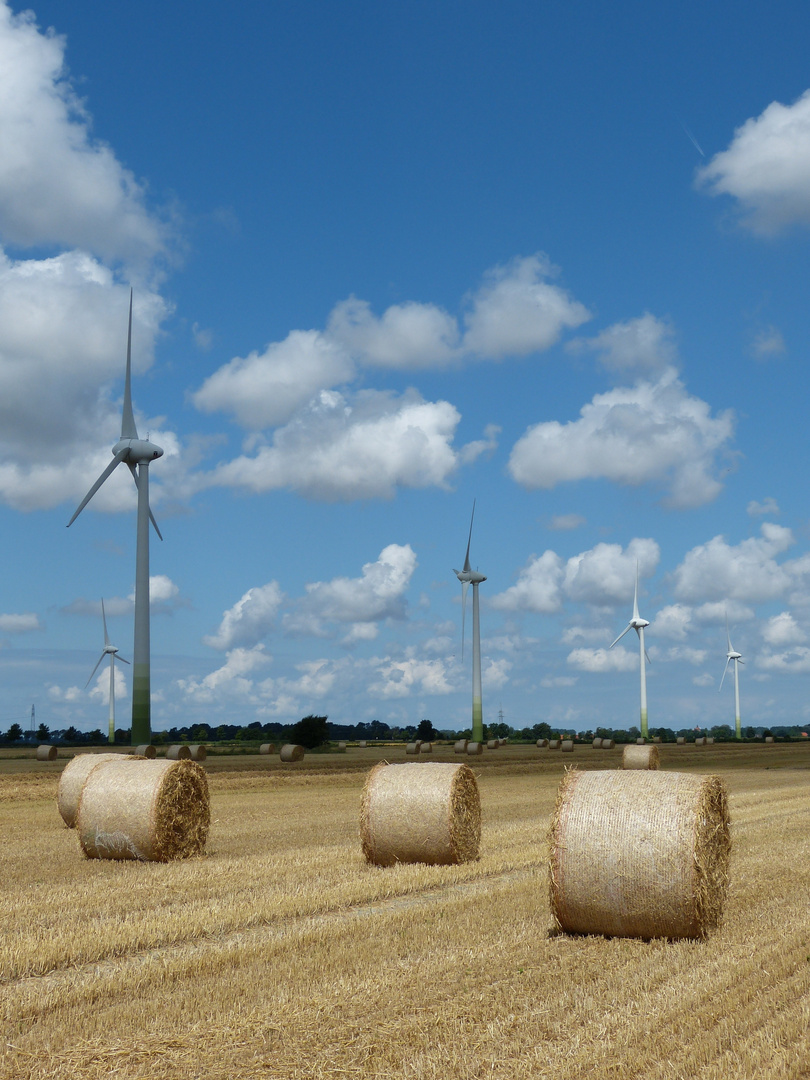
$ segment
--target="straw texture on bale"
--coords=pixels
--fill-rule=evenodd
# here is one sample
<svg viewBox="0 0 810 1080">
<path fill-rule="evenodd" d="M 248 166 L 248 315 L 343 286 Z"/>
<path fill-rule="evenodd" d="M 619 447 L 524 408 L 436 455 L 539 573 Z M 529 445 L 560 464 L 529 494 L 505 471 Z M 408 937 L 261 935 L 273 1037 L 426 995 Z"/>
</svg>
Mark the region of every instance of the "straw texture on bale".
<svg viewBox="0 0 810 1080">
<path fill-rule="evenodd" d="M 168 760 L 187 760 L 191 758 L 191 751 L 189 746 L 184 744 L 176 744 L 169 747 L 166 756 Z"/>
<path fill-rule="evenodd" d="M 478 858 L 481 828 L 480 799 L 475 776 L 467 764 L 432 763 L 392 765 L 381 763 L 369 773 L 361 799 L 360 828 L 362 850 L 368 862 L 381 866 L 412 862 L 442 865 L 467 862 Z"/>
<path fill-rule="evenodd" d="M 271 743 L 265 743 L 260 745 L 259 750 L 260 755 L 268 755 L 275 754 L 276 750 L 275 744 Z"/>
<path fill-rule="evenodd" d="M 141 760 L 129 757 L 105 761 L 90 772 L 82 790 L 77 813 L 77 828 L 82 849 L 87 858 L 157 861 L 165 861 L 197 855 L 203 851 L 208 833 L 210 818 L 208 788 L 205 772 L 199 764 L 188 760 Z"/>
<path fill-rule="evenodd" d="M 66 765 L 61 774 L 57 795 L 57 804 L 60 815 L 67 826 L 71 828 L 75 827 L 77 810 L 82 789 L 89 773 L 103 762 L 113 759 L 117 759 L 121 756 L 111 753 L 102 754 L 79 754 L 73 757 Z"/>
<path fill-rule="evenodd" d="M 643 737 L 640 737 L 636 739 L 636 744 L 639 745 L 645 745 L 647 740 Z"/>
<path fill-rule="evenodd" d="M 466 751 L 468 755 L 475 756 L 481 755 L 483 752 L 483 744 L 475 741 L 468 741 Z"/>
<path fill-rule="evenodd" d="M 191 759 L 195 761 L 205 761 L 207 756 L 207 750 L 205 745 L 199 744 L 193 744 L 189 746 Z"/>
<path fill-rule="evenodd" d="M 568 771 L 560 786 L 550 831 L 550 896 L 552 912 L 560 928 L 566 932 L 624 937 L 681 939 L 706 937 L 719 924 L 727 891 L 730 839 L 726 789 L 720 777 L 658 772 L 629 776 L 620 771 Z"/>
<path fill-rule="evenodd" d="M 420 748 L 420 753 L 432 753 L 433 749 L 433 744 L 428 741 L 422 741 Z"/>
<path fill-rule="evenodd" d="M 499 741 L 496 739 L 492 739 L 487 741 L 486 745 L 487 749 L 495 749 L 499 747 Z"/>
<path fill-rule="evenodd" d="M 548 748 L 549 743 L 549 739 L 538 739 L 535 745 L 539 748 Z"/>
<path fill-rule="evenodd" d="M 468 742 L 469 741 L 465 739 L 457 740 L 454 744 L 454 752 L 464 754 L 462 753 L 466 753 Z"/>
<path fill-rule="evenodd" d="M 417 755 L 420 751 L 421 743 L 420 741 L 417 741 L 406 744 L 406 754 L 411 755 Z"/>
<path fill-rule="evenodd" d="M 574 744 L 573 740 L 562 740 L 560 748 L 562 752 L 572 753 L 574 749 Z"/>
<path fill-rule="evenodd" d="M 149 759 L 154 759 L 157 754 L 156 747 L 150 744 L 141 744 L 136 747 L 135 752 L 135 756 L 142 757 Z"/>
<path fill-rule="evenodd" d="M 625 746 L 623 751 L 621 768 L 627 770 L 656 770 L 660 768 L 660 755 L 656 745 L 646 745 L 642 746 L 630 744 Z"/>
<path fill-rule="evenodd" d="M 602 739 L 598 737 L 592 740 L 592 748 L 601 748 L 602 744 Z"/>
<path fill-rule="evenodd" d="M 281 748 L 280 755 L 281 761 L 288 762 L 296 762 L 302 760 L 305 754 L 305 750 L 303 746 L 295 744 L 286 744 Z"/>
<path fill-rule="evenodd" d="M 680 736 L 676 738 L 676 742 L 678 745 L 682 745 L 686 743 L 686 741 L 685 737 Z"/>
<path fill-rule="evenodd" d="M 46 744 L 42 744 L 37 747 L 36 754 L 36 759 L 40 761 L 51 761 L 56 759 L 58 755 L 58 751 L 56 745 Z"/>
<path fill-rule="evenodd" d="M 606 749 L 615 749 L 615 743 L 614 739 L 602 738 L 601 748 Z"/>
<path fill-rule="evenodd" d="M 705 737 L 697 737 L 695 740 L 695 744 L 696 746 L 700 746 L 705 745 Z"/>
<path fill-rule="evenodd" d="M 557 739 L 552 739 L 554 740 L 549 740 L 548 745 L 549 749 L 560 749 L 561 744 L 561 740 Z"/>
</svg>

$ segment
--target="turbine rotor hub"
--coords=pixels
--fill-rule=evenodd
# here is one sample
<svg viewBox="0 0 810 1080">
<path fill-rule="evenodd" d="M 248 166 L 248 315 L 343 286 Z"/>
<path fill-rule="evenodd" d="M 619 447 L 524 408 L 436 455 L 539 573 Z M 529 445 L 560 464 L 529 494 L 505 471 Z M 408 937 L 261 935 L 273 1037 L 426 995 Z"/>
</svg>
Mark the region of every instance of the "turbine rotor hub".
<svg viewBox="0 0 810 1080">
<path fill-rule="evenodd" d="M 164 449 L 148 440 L 122 438 L 112 449 L 113 456 L 126 450 L 124 461 L 128 464 L 146 464 L 164 455 Z"/>
</svg>

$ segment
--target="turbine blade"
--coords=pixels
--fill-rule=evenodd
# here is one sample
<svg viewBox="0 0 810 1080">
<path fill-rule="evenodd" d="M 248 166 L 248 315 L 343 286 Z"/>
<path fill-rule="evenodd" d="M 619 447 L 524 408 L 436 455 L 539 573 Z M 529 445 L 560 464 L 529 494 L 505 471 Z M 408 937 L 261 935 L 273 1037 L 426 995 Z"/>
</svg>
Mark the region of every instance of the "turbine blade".
<svg viewBox="0 0 810 1080">
<path fill-rule="evenodd" d="M 464 655 L 465 632 L 466 620 L 466 610 L 467 594 L 469 586 L 469 582 L 462 582 L 462 646 L 461 657 L 463 663 Z"/>
<path fill-rule="evenodd" d="M 114 656 L 115 659 L 120 661 L 128 665 L 131 663 L 127 660 L 121 656 L 116 653 Z"/>
<path fill-rule="evenodd" d="M 614 640 L 610 647 L 611 648 L 620 641 L 623 636 L 632 628 L 632 624 L 628 624 L 624 631 Z"/>
<path fill-rule="evenodd" d="M 651 665 L 651 661 L 647 652 L 646 648 L 645 647 L 644 653 L 647 663 Z"/>
<path fill-rule="evenodd" d="M 743 664 L 745 663 L 741 658 L 737 658 L 737 663 Z"/>
<path fill-rule="evenodd" d="M 149 514 L 150 520 L 160 540 L 163 541 L 163 538 L 150 507 L 149 510 Z M 135 466 L 128 462 L 128 466 L 130 470 L 137 489 L 139 482 L 138 477 L 138 473 Z"/>
<path fill-rule="evenodd" d="M 104 633 L 105 646 L 109 646 L 110 642 L 108 634 L 103 597 L 101 601 Z"/>
<path fill-rule="evenodd" d="M 726 672 L 727 674 L 728 667 L 731 661 L 731 657 L 728 657 L 726 663 L 718 692 L 722 691 L 722 687 L 724 680 Z"/>
<path fill-rule="evenodd" d="M 633 617 L 634 621 L 639 619 L 638 598 L 639 572 L 639 566 L 637 560 L 636 570 L 636 574 L 634 596 Z"/>
<path fill-rule="evenodd" d="M 91 488 L 73 515 L 68 523 L 68 528 L 72 524 L 93 496 L 115 469 L 121 462 L 128 451 L 124 449 L 114 456 L 114 458 Z"/>
<path fill-rule="evenodd" d="M 475 508 L 475 499 L 474 501 L 471 518 L 471 521 L 465 558 L 465 561 L 463 567 L 463 571 L 470 571 L 471 569 L 470 561 L 469 557 L 471 540 Z"/>
<path fill-rule="evenodd" d="M 87 688 L 103 660 L 106 654 L 103 651 L 98 661 L 92 672 L 85 685 L 85 689 Z"/>
<path fill-rule="evenodd" d="M 727 641 L 728 649 L 726 650 L 730 653 L 733 651 L 730 640 L 730 636 L 728 618 L 727 612 L 726 614 Z"/>
<path fill-rule="evenodd" d="M 131 341 L 133 292 L 131 288 L 130 297 L 127 348 L 125 383 L 122 417 L 121 437 L 138 439 L 138 435 L 133 414 L 131 392 Z"/>
</svg>

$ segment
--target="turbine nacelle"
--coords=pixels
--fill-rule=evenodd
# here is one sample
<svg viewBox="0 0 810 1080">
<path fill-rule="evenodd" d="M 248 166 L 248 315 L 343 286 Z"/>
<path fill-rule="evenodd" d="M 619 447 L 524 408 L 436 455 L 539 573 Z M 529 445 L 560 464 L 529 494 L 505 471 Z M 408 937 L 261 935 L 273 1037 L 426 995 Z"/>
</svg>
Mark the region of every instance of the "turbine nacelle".
<svg viewBox="0 0 810 1080">
<path fill-rule="evenodd" d="M 631 627 L 637 631 L 650 625 L 649 621 L 641 618 L 633 618 L 629 624 L 629 627 Z"/>
<path fill-rule="evenodd" d="M 113 456 L 119 456 L 121 461 L 131 466 L 148 463 L 163 456 L 164 449 L 150 441 L 134 438 L 121 438 L 112 449 Z"/>
<path fill-rule="evenodd" d="M 460 572 L 454 569 L 454 572 L 459 580 L 463 584 L 470 584 L 477 585 L 487 580 L 486 576 L 470 569 L 466 569 Z"/>
</svg>

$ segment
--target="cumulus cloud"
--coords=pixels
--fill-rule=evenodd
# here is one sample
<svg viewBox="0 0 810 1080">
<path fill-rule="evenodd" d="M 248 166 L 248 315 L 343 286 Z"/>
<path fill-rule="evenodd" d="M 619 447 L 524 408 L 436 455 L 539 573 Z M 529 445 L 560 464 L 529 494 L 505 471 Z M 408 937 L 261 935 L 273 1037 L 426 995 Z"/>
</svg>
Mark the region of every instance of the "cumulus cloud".
<svg viewBox="0 0 810 1080">
<path fill-rule="evenodd" d="M 684 641 L 692 629 L 692 610 L 689 606 L 682 604 L 673 604 L 666 606 L 658 611 L 652 621 L 651 631 L 655 636 L 677 641 Z"/>
<path fill-rule="evenodd" d="M 751 348 L 753 355 L 760 360 L 783 354 L 786 350 L 784 339 L 780 331 L 775 326 L 769 326 L 758 331 L 754 337 Z"/>
<path fill-rule="evenodd" d="M 532 557 L 520 573 L 516 584 L 491 599 L 490 603 L 496 610 L 515 611 L 523 610 L 543 614 L 549 614 L 560 610 L 562 603 L 561 587 L 564 572 L 562 559 L 554 551 L 548 550 L 538 557 Z"/>
<path fill-rule="evenodd" d="M 767 497 L 761 502 L 754 500 L 750 501 L 747 506 L 746 511 L 750 516 L 774 516 L 780 513 L 779 507 L 775 499 L 771 497 Z"/>
<path fill-rule="evenodd" d="M 303 603 L 304 610 L 320 619 L 358 624 L 376 622 L 385 618 L 402 619 L 405 614 L 405 595 L 417 565 L 416 555 L 410 545 L 390 544 L 383 549 L 376 561 L 363 564 L 361 578 L 338 577 L 326 582 L 317 582 L 306 585 L 306 596 Z"/>
<path fill-rule="evenodd" d="M 41 630 L 42 626 L 36 613 L 22 613 L 20 614 L 0 614 L 0 632 L 15 634 Z"/>
<path fill-rule="evenodd" d="M 105 665 L 105 669 L 100 673 L 89 692 L 90 699 L 108 707 L 110 698 L 109 687 L 109 669 Z M 114 664 L 114 693 L 116 701 L 129 696 L 125 671 L 120 665 Z"/>
<path fill-rule="evenodd" d="M 718 535 L 707 543 L 693 548 L 674 572 L 674 590 L 677 598 L 688 602 L 735 600 L 745 603 L 758 603 L 775 599 L 783 595 L 791 584 L 791 577 L 785 568 L 777 563 L 775 557 L 788 549 L 795 541 L 790 529 L 771 523 L 762 523 L 759 536 L 746 539 L 738 545 L 729 545 L 723 536 Z"/>
<path fill-rule="evenodd" d="M 655 375 L 674 365 L 677 359 L 673 330 L 669 324 L 646 312 L 643 316 L 612 325 L 593 338 L 573 340 L 567 347 L 570 352 L 594 351 L 603 365 L 609 369 L 627 375 Z"/>
<path fill-rule="evenodd" d="M 796 644 L 806 640 L 807 635 L 790 612 L 784 611 L 768 619 L 762 631 L 763 638 L 769 645 L 777 647 Z"/>
<path fill-rule="evenodd" d="M 581 671 L 591 673 L 616 672 L 632 671 L 638 668 L 638 655 L 625 649 L 621 646 L 611 649 L 601 648 L 597 649 L 581 648 L 573 650 L 567 658 L 567 663 Z"/>
<path fill-rule="evenodd" d="M 189 679 L 179 679 L 176 683 L 179 690 L 187 697 L 199 704 L 206 704 L 225 699 L 247 699 L 257 703 L 253 690 L 254 680 L 249 677 L 256 669 L 270 663 L 273 659 L 265 652 L 263 644 L 257 644 L 250 648 L 235 648 L 226 653 L 226 661 L 221 667 L 210 673 L 201 680 Z"/>
<path fill-rule="evenodd" d="M 283 594 L 277 582 L 272 581 L 262 586 L 249 589 L 224 615 L 216 634 L 207 636 L 203 639 L 206 644 L 216 649 L 231 650 L 236 646 L 254 647 L 271 630 L 283 598 Z"/>
<path fill-rule="evenodd" d="M 459 330 L 456 318 L 434 305 L 412 302 L 390 306 L 380 318 L 372 314 L 369 302 L 353 297 L 336 305 L 331 313 L 327 326 L 328 335 L 351 355 L 367 365 L 395 369 L 435 368 L 459 357 Z"/>
<path fill-rule="evenodd" d="M 770 235 L 792 224 L 810 224 L 810 89 L 791 105 L 773 102 L 757 117 L 751 118 L 735 131 L 731 144 L 698 172 L 697 182 L 715 195 L 728 194 L 738 201 L 743 223 L 755 233 Z"/>
<path fill-rule="evenodd" d="M 686 646 L 674 646 L 667 649 L 658 649 L 652 646 L 652 655 L 654 659 L 669 662 L 685 662 L 697 667 L 703 664 L 707 656 L 707 650 L 693 648 Z"/>
<path fill-rule="evenodd" d="M 562 515 L 554 515 L 551 520 L 549 528 L 556 531 L 567 531 L 577 529 L 586 523 L 586 519 L 581 515 L 573 513 Z"/>
<path fill-rule="evenodd" d="M 577 676 L 554 676 L 541 679 L 541 686 L 545 688 L 564 688 L 576 685 L 578 678 Z"/>
<path fill-rule="evenodd" d="M 729 410 L 713 418 L 708 404 L 686 392 L 674 369 L 667 369 L 656 382 L 640 381 L 633 387 L 620 387 L 598 395 L 581 409 L 580 419 L 563 424 L 557 421 L 542 422 L 529 428 L 512 449 L 508 469 L 514 479 L 526 487 L 550 489 L 560 483 L 586 479 L 606 479 L 625 485 L 650 484 L 668 489 L 667 504 L 681 508 L 700 506 L 716 497 L 722 487 L 714 475 L 717 456 L 733 434 L 734 420 Z"/>
<path fill-rule="evenodd" d="M 396 659 L 387 658 L 376 658 L 372 663 L 376 675 L 368 685 L 368 692 L 373 696 L 385 699 L 406 697 L 415 692 L 425 694 L 449 694 L 456 688 L 449 681 L 447 669 L 444 661 L 440 659 L 420 659 L 416 658 Z"/>
<path fill-rule="evenodd" d="M 777 672 L 787 674 L 802 674 L 810 672 L 810 647 L 798 645 L 793 648 L 779 653 L 766 652 L 757 656 L 756 661 L 757 666 L 768 672 Z"/>
<path fill-rule="evenodd" d="M 30 11 L 15 16 L 5 2 L 0 5 L 0 142 L 4 148 L 0 160 L 0 232 L 8 241 L 21 246 L 56 246 L 82 248 L 108 260 L 142 263 L 151 260 L 167 247 L 167 230 L 145 206 L 145 191 L 130 171 L 123 168 L 107 145 L 90 137 L 90 117 L 65 74 L 65 39 L 52 33 L 40 32 Z"/>
</svg>

